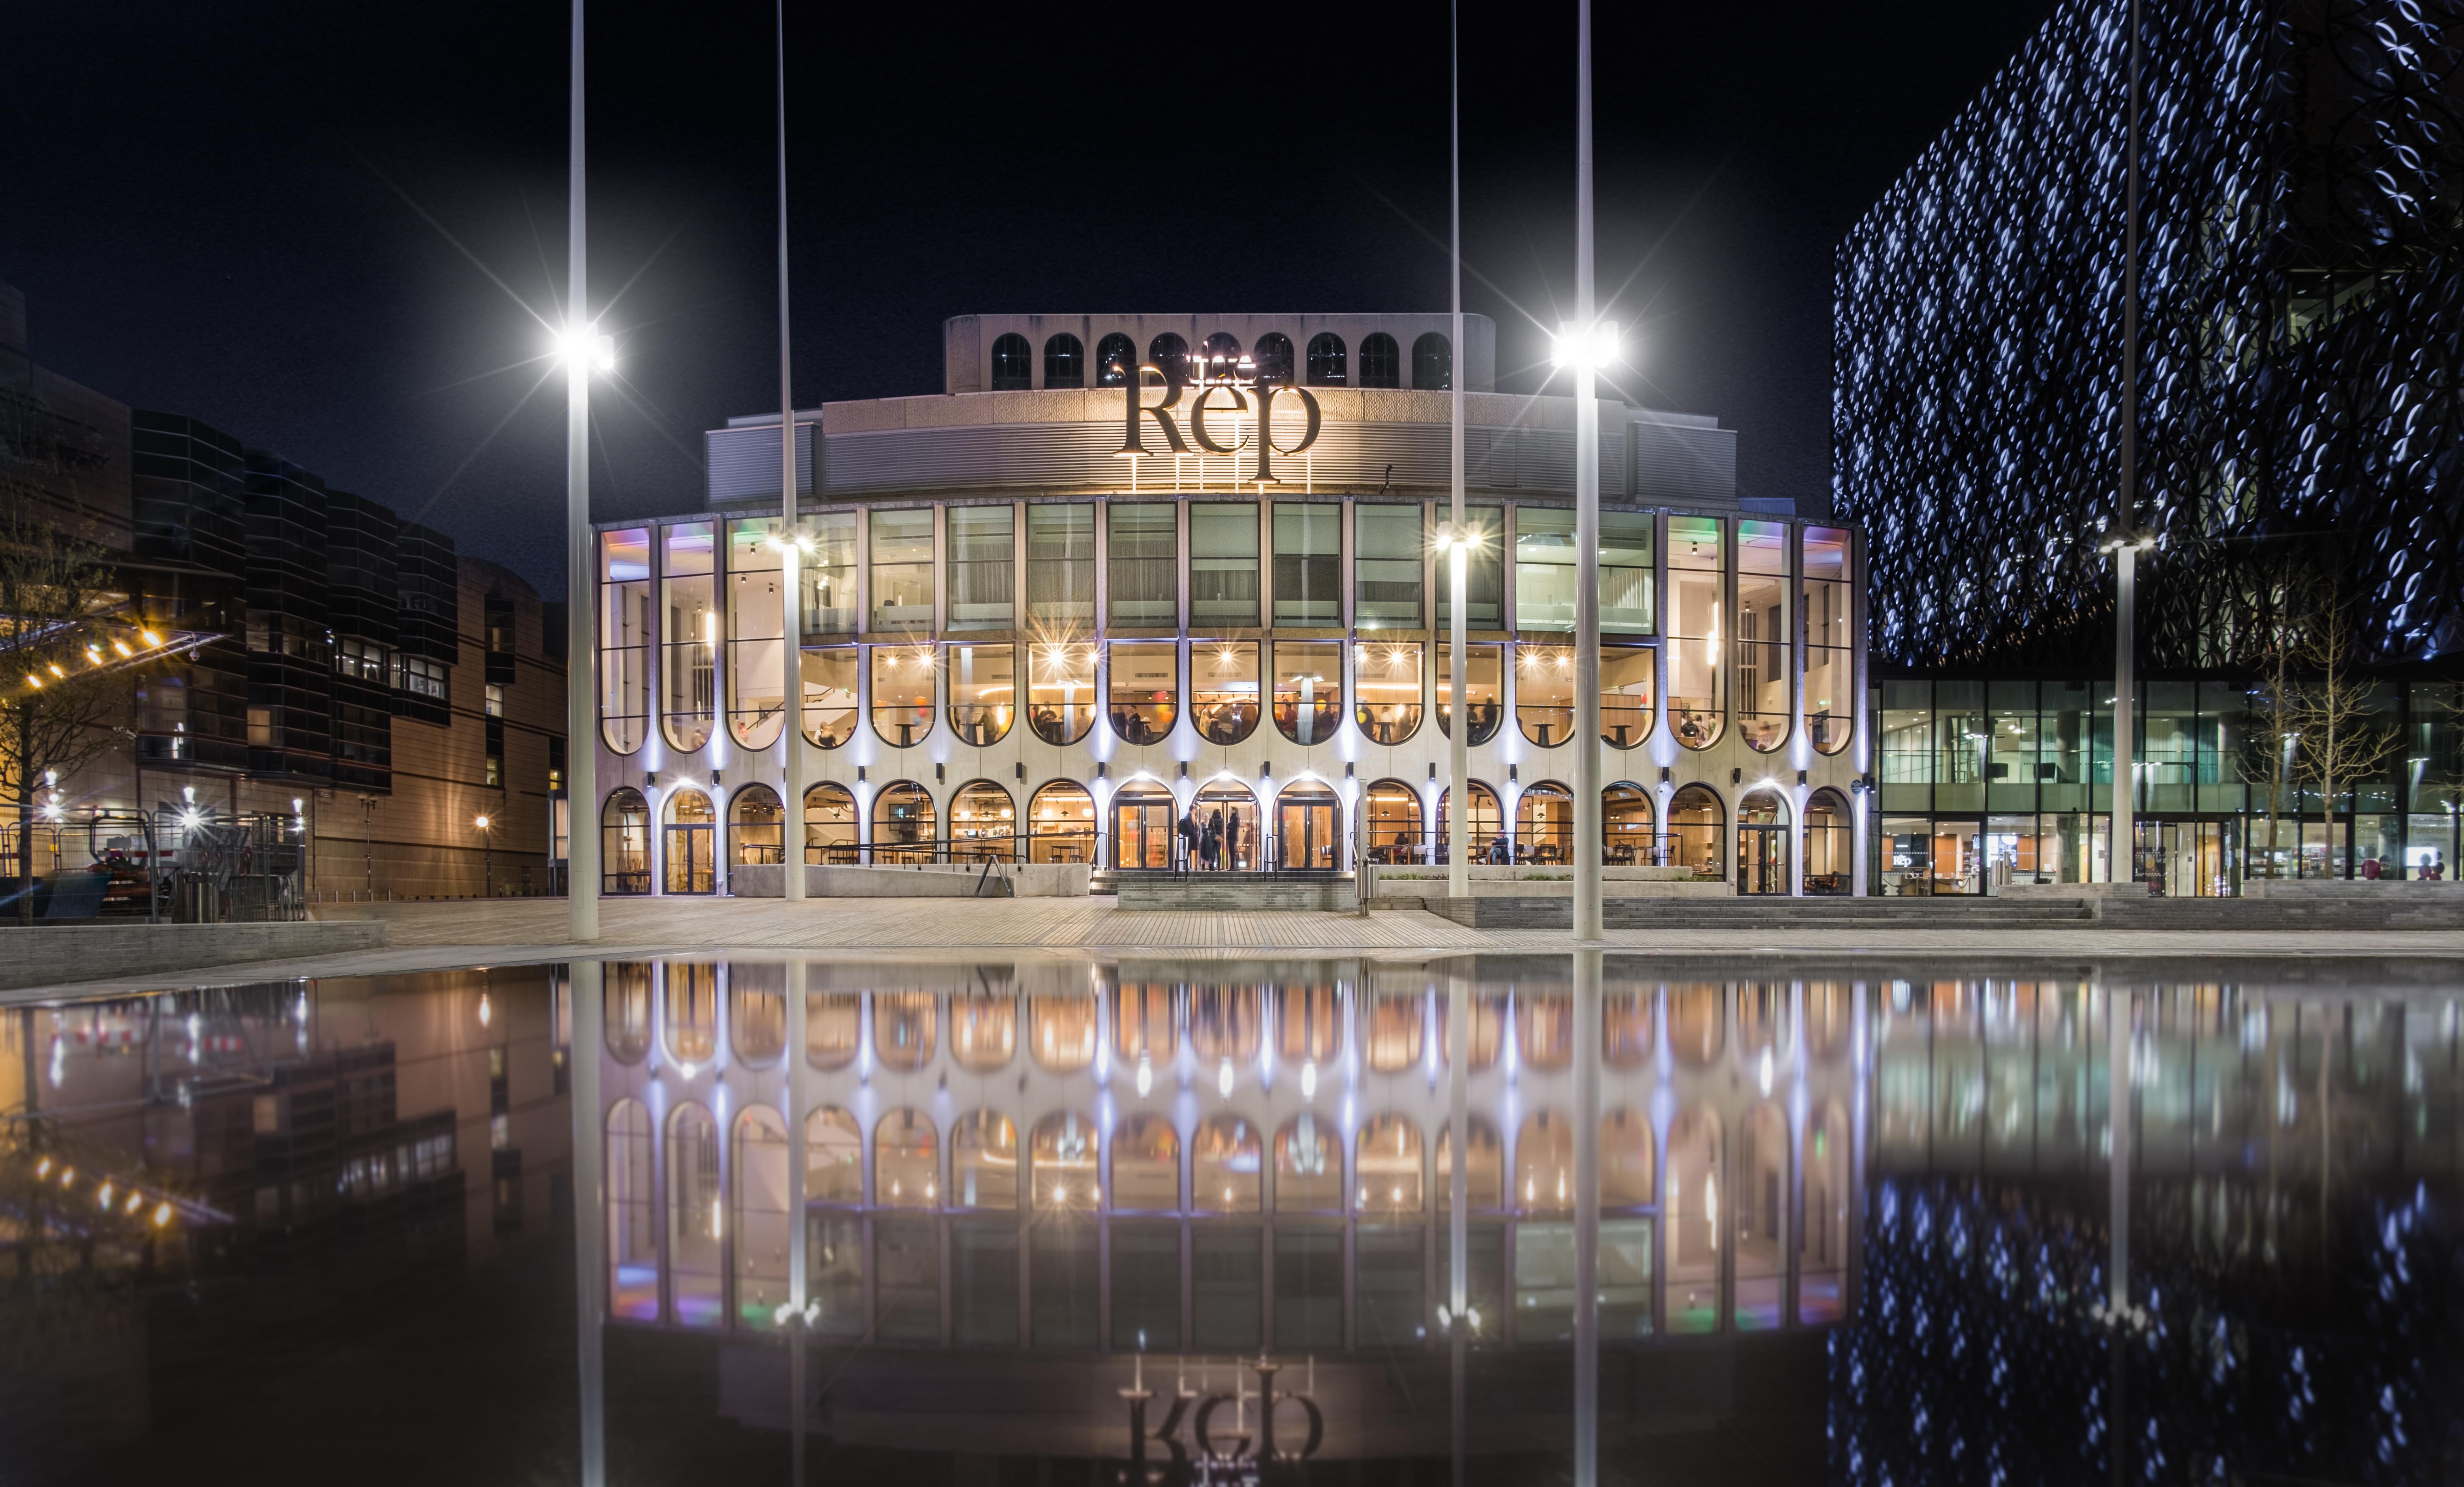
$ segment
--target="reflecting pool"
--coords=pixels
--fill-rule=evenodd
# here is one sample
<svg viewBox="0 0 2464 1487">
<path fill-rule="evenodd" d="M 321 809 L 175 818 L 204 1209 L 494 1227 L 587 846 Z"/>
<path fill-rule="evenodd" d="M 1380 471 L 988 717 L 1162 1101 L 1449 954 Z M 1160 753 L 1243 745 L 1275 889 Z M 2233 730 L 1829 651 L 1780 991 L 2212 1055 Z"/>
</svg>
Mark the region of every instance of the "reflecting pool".
<svg viewBox="0 0 2464 1487">
<path fill-rule="evenodd" d="M 2464 1061 L 2456 979 L 2395 963 L 2205 967 L 2209 981 L 2115 967 L 1706 967 L 1621 956 L 1445 961 L 806 960 L 628 960 L 243 986 L 0 1012 L 0 1480 L 257 1479 L 348 1469 L 355 1478 L 589 1483 L 698 1476 L 1013 1483 L 1305 1479 L 1684 1482 L 2453 1481 L 2464 1479 Z"/>
</svg>

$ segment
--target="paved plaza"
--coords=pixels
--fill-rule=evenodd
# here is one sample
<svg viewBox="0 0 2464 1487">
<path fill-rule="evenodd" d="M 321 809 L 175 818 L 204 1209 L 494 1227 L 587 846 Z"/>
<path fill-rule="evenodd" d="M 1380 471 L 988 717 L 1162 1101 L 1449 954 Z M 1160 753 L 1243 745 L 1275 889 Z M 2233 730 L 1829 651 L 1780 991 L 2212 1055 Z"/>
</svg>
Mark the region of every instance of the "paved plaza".
<svg viewBox="0 0 2464 1487">
<path fill-rule="evenodd" d="M 706 952 L 942 957 L 972 952 L 1113 957 L 1153 953 L 1198 959 L 1357 957 L 1400 962 L 1466 954 L 1563 953 L 1575 946 L 1566 929 L 1472 929 L 1425 911 L 1321 912 L 1132 911 L 1099 897 L 1074 900 L 806 900 L 644 898 L 604 901 L 602 939 L 587 951 L 608 959 Z M 1926 957 L 2071 962 L 2158 959 L 2182 966 L 2243 957 L 2453 960 L 2464 957 L 2464 931 L 2116 929 L 2085 922 L 2073 926 L 1852 929 L 1837 927 L 1616 929 L 1601 944 L 1611 951 L 1700 959 Z M 0 1000 L 309 976 L 405 973 L 451 967 L 567 959 L 581 949 L 565 942 L 566 909 L 561 899 L 499 900 L 320 907 L 319 918 L 376 917 L 388 924 L 387 948 L 0 994 Z"/>
</svg>

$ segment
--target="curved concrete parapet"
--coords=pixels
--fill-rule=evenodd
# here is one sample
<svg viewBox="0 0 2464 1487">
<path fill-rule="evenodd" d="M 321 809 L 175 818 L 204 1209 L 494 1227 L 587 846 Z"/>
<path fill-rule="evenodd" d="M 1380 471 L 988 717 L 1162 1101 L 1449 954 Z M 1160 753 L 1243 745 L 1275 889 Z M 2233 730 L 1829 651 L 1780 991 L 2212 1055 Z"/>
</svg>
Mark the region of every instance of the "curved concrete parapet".
<svg viewBox="0 0 2464 1487">
<path fill-rule="evenodd" d="M 806 864 L 805 895 L 817 898 L 1012 897 L 1030 898 L 1084 897 L 1089 895 L 1092 869 L 1085 864 L 1007 864 L 1005 888 L 1001 871 L 987 877 L 981 864 L 937 864 L 898 866 L 875 865 Z M 773 864 L 740 864 L 730 871 L 731 891 L 737 897 L 776 898 L 781 897 L 781 866 Z"/>
</svg>

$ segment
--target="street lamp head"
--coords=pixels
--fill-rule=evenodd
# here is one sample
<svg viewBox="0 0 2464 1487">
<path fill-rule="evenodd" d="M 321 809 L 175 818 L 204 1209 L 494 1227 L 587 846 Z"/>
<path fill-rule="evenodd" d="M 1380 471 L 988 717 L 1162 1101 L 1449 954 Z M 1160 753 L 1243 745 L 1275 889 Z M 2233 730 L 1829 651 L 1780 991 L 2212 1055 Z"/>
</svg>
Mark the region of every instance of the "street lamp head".
<svg viewBox="0 0 2464 1487">
<path fill-rule="evenodd" d="M 1563 322 L 1551 340 L 1551 364 L 1556 367 L 1596 371 L 1616 363 L 1621 359 L 1617 322 L 1600 319 L 1585 335 L 1572 322 Z"/>
<path fill-rule="evenodd" d="M 474 820 L 474 826 L 478 829 L 485 831 L 489 829 L 492 823 L 489 816 L 483 814 L 476 817 Z"/>
<path fill-rule="evenodd" d="M 2125 551 L 2141 553 L 2152 550 L 2156 545 L 2156 535 L 2150 532 L 2131 526 L 2118 526 L 2105 532 L 2099 543 L 2099 553 L 2109 555 Z"/>
<path fill-rule="evenodd" d="M 555 353 L 573 370 L 586 372 L 593 369 L 602 372 L 612 372 L 616 366 L 614 338 L 600 333 L 595 321 L 580 329 L 568 327 L 555 337 Z"/>
</svg>

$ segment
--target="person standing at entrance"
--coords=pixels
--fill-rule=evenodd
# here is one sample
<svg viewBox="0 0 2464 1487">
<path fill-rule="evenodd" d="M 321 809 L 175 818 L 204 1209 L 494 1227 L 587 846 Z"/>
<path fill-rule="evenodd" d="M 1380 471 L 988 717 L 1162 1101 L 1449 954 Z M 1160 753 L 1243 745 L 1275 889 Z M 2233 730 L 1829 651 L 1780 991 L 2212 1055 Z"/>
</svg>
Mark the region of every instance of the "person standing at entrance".
<svg viewBox="0 0 2464 1487">
<path fill-rule="evenodd" d="M 1245 864 L 1246 859 L 1242 849 L 1242 826 L 1240 814 L 1236 805 L 1225 813 L 1224 840 L 1227 859 L 1227 868 L 1238 869 Z"/>
<path fill-rule="evenodd" d="M 1206 825 L 1202 842 L 1202 858 L 1207 871 L 1220 870 L 1224 842 L 1224 820 L 1222 811 L 1219 808 L 1212 812 Z"/>
</svg>

